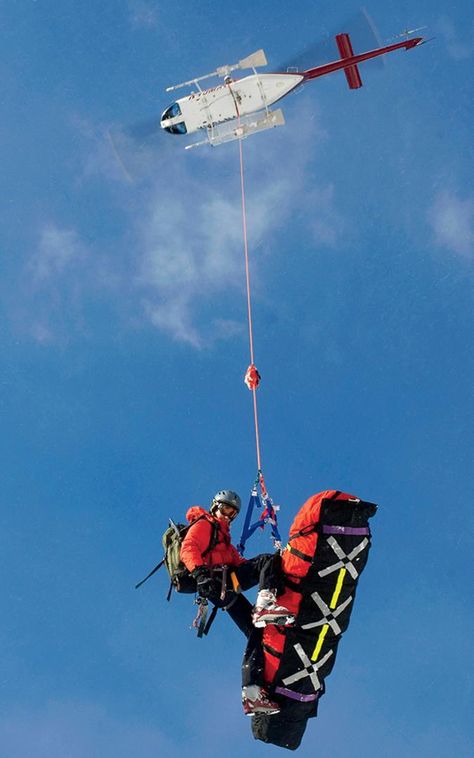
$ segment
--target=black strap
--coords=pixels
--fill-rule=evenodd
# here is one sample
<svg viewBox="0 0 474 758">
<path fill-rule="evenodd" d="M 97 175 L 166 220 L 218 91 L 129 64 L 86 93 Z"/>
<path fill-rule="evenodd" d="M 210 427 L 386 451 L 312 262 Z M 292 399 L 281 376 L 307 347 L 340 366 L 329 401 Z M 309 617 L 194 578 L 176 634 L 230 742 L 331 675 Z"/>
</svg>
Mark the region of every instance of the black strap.
<svg viewBox="0 0 474 758">
<path fill-rule="evenodd" d="M 283 579 L 283 584 L 292 590 L 299 593 L 300 594 L 302 594 L 301 584 L 294 582 L 286 576 Z"/>
<path fill-rule="evenodd" d="M 170 601 L 174 585 L 172 580 L 171 579 L 170 584 L 166 599 L 168 601 Z"/>
<path fill-rule="evenodd" d="M 204 629 L 203 631 L 203 635 L 207 635 L 214 620 L 216 616 L 218 610 L 218 606 L 214 606 L 208 619 Z"/>
<path fill-rule="evenodd" d="M 262 646 L 264 650 L 273 656 L 279 659 L 283 658 L 282 657 L 282 653 L 276 650 L 267 644 L 265 642 Z"/>
<path fill-rule="evenodd" d="M 159 570 L 164 563 L 165 562 L 165 558 L 163 558 L 160 562 L 160 563 L 156 565 L 148 575 L 136 585 L 135 584 L 135 589 L 139 588 L 142 584 L 146 582 L 155 572 Z"/>
<path fill-rule="evenodd" d="M 205 515 L 200 518 L 205 518 L 211 525 L 212 532 L 211 533 L 211 539 L 208 548 L 201 554 L 203 558 L 210 552 L 211 552 L 218 543 L 219 532 L 219 528 L 218 524 L 213 521 L 210 521 Z"/>
<path fill-rule="evenodd" d="M 287 550 L 301 559 L 307 562 L 312 563 L 313 559 L 313 557 L 305 554 L 292 546 L 288 545 Z"/>
<path fill-rule="evenodd" d="M 234 604 L 237 600 L 239 596 L 236 592 L 234 596 L 232 599 L 227 605 L 223 606 L 223 610 L 226 611 L 230 609 Z"/>
<path fill-rule="evenodd" d="M 312 533 L 320 531 L 320 524 L 318 523 L 316 524 L 311 524 L 305 527 L 293 535 L 289 537 L 288 542 L 291 542 L 292 540 L 302 536 L 306 536 Z"/>
</svg>

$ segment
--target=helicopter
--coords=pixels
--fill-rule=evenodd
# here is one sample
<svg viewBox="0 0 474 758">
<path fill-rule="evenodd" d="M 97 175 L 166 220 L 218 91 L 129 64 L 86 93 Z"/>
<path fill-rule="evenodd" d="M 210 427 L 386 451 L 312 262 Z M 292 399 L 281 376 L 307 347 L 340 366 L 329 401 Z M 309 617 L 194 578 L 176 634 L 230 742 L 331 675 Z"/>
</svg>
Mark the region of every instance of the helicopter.
<svg viewBox="0 0 474 758">
<path fill-rule="evenodd" d="M 399 49 L 411 50 L 427 41 L 421 36 L 407 38 L 420 29 L 405 30 L 406 39 L 359 54 L 354 53 L 349 33 L 339 33 L 334 37 L 341 58 L 300 72 L 294 69 L 272 73 L 258 73 L 256 69 L 267 65 L 266 55 L 261 49 L 234 64 L 221 66 L 213 72 L 167 88 L 167 93 L 186 87 L 196 87 L 191 93 L 178 99 L 166 108 L 161 117 L 160 126 L 166 132 L 173 135 L 188 135 L 204 131 L 206 139 L 186 145 L 185 150 L 207 144 L 214 146 L 230 141 L 245 138 L 257 132 L 284 125 L 285 121 L 281 108 L 271 110 L 272 106 L 304 83 L 339 70 L 343 70 L 350 90 L 363 87 L 358 65 L 367 60 L 382 56 Z M 208 89 L 202 89 L 200 82 L 212 77 L 220 77 L 224 81 Z M 237 79 L 231 76 L 233 70 L 251 69 L 253 74 Z"/>
</svg>

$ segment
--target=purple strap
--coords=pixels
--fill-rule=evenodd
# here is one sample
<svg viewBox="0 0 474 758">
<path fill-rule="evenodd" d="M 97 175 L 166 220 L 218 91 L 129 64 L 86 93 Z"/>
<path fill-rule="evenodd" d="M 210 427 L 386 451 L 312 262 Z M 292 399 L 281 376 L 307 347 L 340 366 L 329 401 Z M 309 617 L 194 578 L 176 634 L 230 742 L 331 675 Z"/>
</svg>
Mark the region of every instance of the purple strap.
<svg viewBox="0 0 474 758">
<path fill-rule="evenodd" d="M 286 688 L 280 687 L 275 687 L 275 693 L 289 698 L 295 700 L 302 702 L 310 702 L 318 699 L 321 693 L 320 689 L 317 693 L 305 695 Z"/>
<path fill-rule="evenodd" d="M 370 535 L 369 527 L 348 527 L 333 525 L 322 525 L 322 534 L 338 534 L 358 536 L 366 535 Z"/>
</svg>

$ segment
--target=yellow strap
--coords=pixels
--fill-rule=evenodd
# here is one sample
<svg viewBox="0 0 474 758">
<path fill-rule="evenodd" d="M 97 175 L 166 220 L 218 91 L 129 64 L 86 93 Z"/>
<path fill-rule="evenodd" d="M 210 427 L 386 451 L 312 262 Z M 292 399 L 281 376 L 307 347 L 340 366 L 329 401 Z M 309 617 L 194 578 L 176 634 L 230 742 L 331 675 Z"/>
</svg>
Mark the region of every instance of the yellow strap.
<svg viewBox="0 0 474 758">
<path fill-rule="evenodd" d="M 346 572 L 346 568 L 342 568 L 339 572 L 334 592 L 329 606 L 331 610 L 335 609 L 341 592 Z M 314 663 L 318 658 L 327 633 L 329 628 L 329 624 L 324 624 L 319 634 L 315 648 L 311 658 Z"/>
<path fill-rule="evenodd" d="M 324 624 L 320 632 L 314 651 L 311 657 L 311 661 L 317 661 L 326 635 L 329 628 L 329 624 Z"/>
<path fill-rule="evenodd" d="M 330 603 L 330 609 L 333 610 L 336 608 L 339 597 L 342 587 L 345 575 L 347 571 L 345 568 L 341 568 L 339 572 L 338 577 L 336 584 L 335 590 Z"/>
</svg>

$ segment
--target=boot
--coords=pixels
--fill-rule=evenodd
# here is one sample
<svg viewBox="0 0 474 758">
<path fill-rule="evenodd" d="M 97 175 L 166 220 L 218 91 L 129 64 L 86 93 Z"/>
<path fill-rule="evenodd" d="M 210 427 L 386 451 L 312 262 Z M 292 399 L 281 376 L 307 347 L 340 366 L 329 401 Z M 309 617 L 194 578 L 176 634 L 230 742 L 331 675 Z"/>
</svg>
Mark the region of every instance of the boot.
<svg viewBox="0 0 474 758">
<path fill-rule="evenodd" d="M 276 596 L 276 590 L 263 589 L 259 591 L 252 615 L 252 622 L 255 627 L 264 627 L 268 624 L 272 624 L 286 626 L 290 626 L 294 624 L 295 620 L 295 615 L 285 607 L 278 604 Z"/>
<path fill-rule="evenodd" d="M 263 713 L 268 715 L 272 715 L 279 713 L 280 709 L 279 705 L 271 701 L 263 688 L 258 685 L 251 685 L 242 688 L 242 702 L 245 715 L 251 716 L 256 713 Z"/>
</svg>

